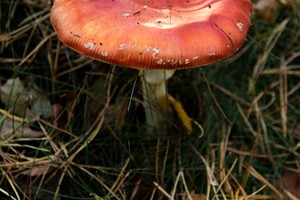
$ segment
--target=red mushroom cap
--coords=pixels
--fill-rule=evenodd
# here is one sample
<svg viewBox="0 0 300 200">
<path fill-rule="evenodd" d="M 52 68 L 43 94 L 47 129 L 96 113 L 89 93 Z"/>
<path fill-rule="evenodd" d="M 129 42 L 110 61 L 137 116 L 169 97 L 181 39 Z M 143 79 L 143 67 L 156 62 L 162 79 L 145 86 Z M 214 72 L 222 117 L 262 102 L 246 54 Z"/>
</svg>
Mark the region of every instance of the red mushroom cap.
<svg viewBox="0 0 300 200">
<path fill-rule="evenodd" d="M 86 56 L 108 63 L 139 69 L 179 69 L 195 67 L 204 65 L 227 58 L 238 50 L 242 45 L 244 41 L 251 22 L 250 18 L 252 10 L 252 5 L 251 0 L 150 0 L 55 0 L 51 12 L 51 21 L 59 37 L 64 44 Z"/>
</svg>

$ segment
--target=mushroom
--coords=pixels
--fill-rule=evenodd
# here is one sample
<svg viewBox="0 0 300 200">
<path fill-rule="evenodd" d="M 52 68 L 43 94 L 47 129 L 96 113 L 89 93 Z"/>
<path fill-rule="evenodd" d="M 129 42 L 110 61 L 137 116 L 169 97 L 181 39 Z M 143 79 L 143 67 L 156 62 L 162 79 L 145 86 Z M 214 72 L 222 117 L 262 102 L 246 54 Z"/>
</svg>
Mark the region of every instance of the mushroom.
<svg viewBox="0 0 300 200">
<path fill-rule="evenodd" d="M 184 69 L 202 66 L 224 59 L 237 52 L 245 40 L 250 24 L 250 18 L 252 10 L 252 4 L 250 0 L 158 0 L 154 1 L 144 0 L 54 0 L 50 18 L 54 28 L 60 39 L 65 45 L 88 57 L 115 65 L 138 69 L 143 83 L 144 102 L 147 124 L 155 128 L 162 126 L 160 109 L 169 112 L 168 101 L 177 102 L 167 94 L 166 82 L 174 73 L 175 69 Z M 189 129 L 190 125 L 185 125 Z"/>
</svg>

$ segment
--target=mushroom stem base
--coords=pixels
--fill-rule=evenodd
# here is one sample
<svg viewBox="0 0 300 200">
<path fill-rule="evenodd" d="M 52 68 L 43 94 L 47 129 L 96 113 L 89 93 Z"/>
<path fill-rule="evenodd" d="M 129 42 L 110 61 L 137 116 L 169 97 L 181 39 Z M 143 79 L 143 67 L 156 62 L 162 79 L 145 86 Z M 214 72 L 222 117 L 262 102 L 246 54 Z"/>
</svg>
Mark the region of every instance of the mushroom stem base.
<svg viewBox="0 0 300 200">
<path fill-rule="evenodd" d="M 162 132 L 166 129 L 166 120 L 168 116 L 170 109 L 169 105 L 167 89 L 166 85 L 166 81 L 174 74 L 175 70 L 144 70 L 140 71 L 140 75 L 143 86 L 143 96 L 144 106 L 146 118 L 147 128 L 147 132 L 151 134 L 157 131 Z"/>
</svg>

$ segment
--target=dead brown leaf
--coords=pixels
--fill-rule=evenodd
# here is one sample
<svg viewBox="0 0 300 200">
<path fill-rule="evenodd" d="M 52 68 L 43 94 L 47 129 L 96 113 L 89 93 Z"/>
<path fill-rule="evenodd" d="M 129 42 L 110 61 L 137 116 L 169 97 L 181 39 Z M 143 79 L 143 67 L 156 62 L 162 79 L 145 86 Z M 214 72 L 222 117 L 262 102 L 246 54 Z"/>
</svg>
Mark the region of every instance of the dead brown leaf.
<svg viewBox="0 0 300 200">
<path fill-rule="evenodd" d="M 27 123 L 23 122 L 18 122 L 0 115 L 0 137 L 8 139 L 9 137 L 10 139 L 17 138 L 36 138 L 44 136 L 44 133 L 40 131 L 32 130 Z"/>
<path fill-rule="evenodd" d="M 279 2 L 278 4 L 277 0 L 259 0 L 254 6 L 255 11 L 258 16 L 264 20 L 270 22 L 274 21 L 276 19 L 279 7 Z"/>
<path fill-rule="evenodd" d="M 202 194 L 196 194 L 193 190 L 190 194 L 190 195 L 192 199 L 193 200 L 206 200 L 206 195 Z M 190 200 L 186 192 L 182 194 L 182 200 Z"/>
<path fill-rule="evenodd" d="M 284 196 L 285 199 L 300 199 L 300 172 L 298 172 L 286 171 L 280 178 L 278 181 L 278 184 L 281 189 L 282 189 Z M 277 197 L 274 199 L 278 199 Z"/>
<path fill-rule="evenodd" d="M 59 196 L 55 198 L 55 192 L 59 184 L 59 180 L 62 173 L 55 171 L 52 170 L 52 171 L 48 173 L 44 176 L 38 176 L 29 178 L 29 176 L 23 175 L 16 177 L 15 180 L 19 185 L 22 189 L 22 191 L 26 191 L 26 195 L 30 198 L 27 199 L 34 199 L 51 200 L 55 199 L 59 200 L 60 198 Z"/>
<path fill-rule="evenodd" d="M 32 168 L 27 169 L 19 173 L 19 175 L 38 176 L 40 176 L 51 173 L 55 168 L 50 166 L 48 165 L 50 164 L 41 164 L 39 165 L 33 165 Z"/>
<path fill-rule="evenodd" d="M 35 121 L 35 117 L 42 117 L 46 119 L 51 117 L 52 111 L 51 107 L 50 102 L 47 97 L 43 90 L 40 89 L 33 79 L 27 79 L 24 81 L 22 81 L 18 78 L 13 78 L 8 80 L 5 84 L 1 86 L 0 91 L 0 101 L 6 105 L 8 111 L 18 116 L 23 117 L 31 121 Z"/>
</svg>

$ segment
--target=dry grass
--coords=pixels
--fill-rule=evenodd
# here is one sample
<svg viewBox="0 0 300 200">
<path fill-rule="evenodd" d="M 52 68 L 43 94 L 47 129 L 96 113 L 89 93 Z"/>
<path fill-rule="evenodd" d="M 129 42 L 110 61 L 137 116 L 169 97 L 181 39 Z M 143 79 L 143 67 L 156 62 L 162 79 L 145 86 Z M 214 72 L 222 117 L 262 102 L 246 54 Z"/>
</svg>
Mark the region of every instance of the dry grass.
<svg viewBox="0 0 300 200">
<path fill-rule="evenodd" d="M 20 102 L 20 98 L 13 101 L 15 106 L 10 107 L 1 102 L 0 107 L 0 171 L 0 197 L 4 199 L 129 199 L 133 200 L 148 199 L 244 199 L 300 199 L 296 189 L 300 187 L 294 178 L 299 177 L 300 101 L 300 5 L 298 1 L 280 1 L 272 18 L 266 17 L 267 22 L 261 16 L 253 15 L 253 23 L 247 41 L 241 51 L 226 61 L 199 69 L 178 71 L 169 84 L 170 93 L 180 100 L 194 122 L 193 134 L 188 136 L 176 118 L 168 120 L 168 130 L 166 135 L 145 136 L 145 128 L 141 89 L 138 83 L 138 71 L 114 67 L 85 58 L 69 49 L 59 42 L 49 20 L 50 5 L 47 0 L 0 0 L 0 79 L 2 88 L 9 79 L 19 77 L 24 81 L 27 89 L 31 87 L 28 78 L 41 88 L 40 92 L 47 97 L 52 109 L 52 116 L 47 118 L 30 113 L 29 120 L 26 114 L 17 113 L 15 109 Z M 28 95 L 25 107 L 29 113 L 34 103 L 34 98 Z"/>
</svg>

